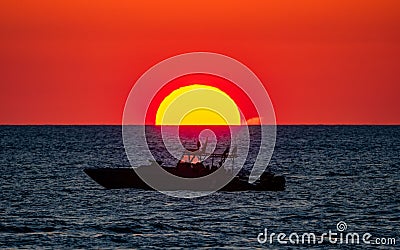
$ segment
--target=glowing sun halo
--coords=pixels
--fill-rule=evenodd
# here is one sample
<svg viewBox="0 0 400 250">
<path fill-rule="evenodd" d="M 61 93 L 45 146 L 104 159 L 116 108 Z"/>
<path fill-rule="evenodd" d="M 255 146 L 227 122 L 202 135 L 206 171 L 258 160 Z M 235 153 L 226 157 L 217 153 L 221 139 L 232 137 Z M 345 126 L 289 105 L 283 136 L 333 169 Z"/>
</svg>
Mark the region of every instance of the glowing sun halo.
<svg viewBox="0 0 400 250">
<path fill-rule="evenodd" d="M 191 85 L 179 88 L 171 92 L 161 103 L 156 114 L 156 125 L 241 125 L 241 118 L 239 110 L 235 102 L 224 92 L 217 88 L 211 86 L 200 84 Z"/>
</svg>

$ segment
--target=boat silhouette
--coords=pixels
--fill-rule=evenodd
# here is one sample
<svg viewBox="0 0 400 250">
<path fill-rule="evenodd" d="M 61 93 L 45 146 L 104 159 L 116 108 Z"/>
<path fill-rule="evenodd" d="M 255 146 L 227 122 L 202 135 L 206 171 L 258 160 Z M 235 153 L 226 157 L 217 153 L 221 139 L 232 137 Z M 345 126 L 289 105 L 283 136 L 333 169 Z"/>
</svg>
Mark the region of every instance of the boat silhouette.
<svg viewBox="0 0 400 250">
<path fill-rule="evenodd" d="M 153 190 L 153 188 L 143 181 L 137 173 L 139 171 L 145 171 L 156 178 L 161 178 L 159 175 L 160 168 L 170 174 L 184 178 L 199 178 L 204 177 L 218 171 L 215 178 L 214 183 L 218 182 L 218 178 L 229 178 L 230 181 L 219 190 L 224 191 L 245 191 L 249 190 L 266 191 L 284 191 L 286 181 L 283 176 L 277 176 L 268 171 L 263 173 L 257 181 L 253 183 L 248 183 L 248 176 L 239 173 L 234 176 L 233 166 L 236 155 L 236 147 L 229 153 L 230 149 L 228 146 L 223 153 L 213 153 L 209 154 L 205 153 L 206 143 L 201 150 L 199 142 L 196 149 L 191 149 L 184 151 L 176 166 L 164 166 L 161 161 L 153 161 L 148 165 L 135 168 L 130 167 L 110 168 L 106 167 L 98 168 L 85 168 L 84 172 L 96 182 L 107 189 L 113 189 L 132 188 L 148 190 Z M 192 187 L 165 187 L 165 191 L 188 190 L 199 191 L 203 191 Z M 222 167 L 227 159 L 232 160 L 232 169 Z M 204 191 L 208 191 L 214 188 L 211 183 Z"/>
</svg>

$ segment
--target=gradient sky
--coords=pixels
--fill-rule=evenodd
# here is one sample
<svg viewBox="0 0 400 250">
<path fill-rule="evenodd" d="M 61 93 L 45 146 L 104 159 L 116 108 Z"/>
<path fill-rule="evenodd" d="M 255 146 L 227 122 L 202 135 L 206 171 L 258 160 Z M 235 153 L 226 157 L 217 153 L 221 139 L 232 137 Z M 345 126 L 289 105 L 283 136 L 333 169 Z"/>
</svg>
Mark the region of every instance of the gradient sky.
<svg viewBox="0 0 400 250">
<path fill-rule="evenodd" d="M 253 70 L 263 82 L 274 105 L 278 124 L 400 124 L 400 1 L 334 1 L 221 1 L 217 3 L 204 1 L 195 2 L 177 1 L 153 2 L 115 1 L 0 1 L 0 124 L 121 124 L 124 103 L 134 83 L 148 68 L 162 60 L 181 53 L 196 51 L 207 51 L 225 54 L 239 60 Z"/>
</svg>

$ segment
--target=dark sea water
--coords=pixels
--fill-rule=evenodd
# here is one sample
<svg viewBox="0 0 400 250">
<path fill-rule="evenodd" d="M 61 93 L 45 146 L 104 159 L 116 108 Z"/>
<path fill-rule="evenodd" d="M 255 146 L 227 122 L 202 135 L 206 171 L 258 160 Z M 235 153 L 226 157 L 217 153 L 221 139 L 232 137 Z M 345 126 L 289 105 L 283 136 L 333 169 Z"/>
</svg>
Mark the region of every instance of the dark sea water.
<svg viewBox="0 0 400 250">
<path fill-rule="evenodd" d="M 337 232 L 336 224 L 341 220 L 347 224 L 345 232 L 370 233 L 373 238 L 396 238 L 396 245 L 388 246 L 367 245 L 360 242 L 360 247 L 399 248 L 400 241 L 400 126 L 278 126 L 276 147 L 270 165 L 275 173 L 285 175 L 288 187 L 282 192 L 218 192 L 209 196 L 192 199 L 174 198 L 154 191 L 128 190 L 105 190 L 83 173 L 84 167 L 121 167 L 129 165 L 121 139 L 121 126 L 0 126 L 0 248 L 163 248 L 172 247 L 195 248 L 255 248 L 260 247 L 283 248 L 279 242 L 260 244 L 256 237 L 267 228 L 269 233 L 326 233 L 330 230 Z M 290 248 L 304 247 L 341 248 L 351 248 L 355 245 L 325 243 L 312 245 L 289 245 Z"/>
</svg>

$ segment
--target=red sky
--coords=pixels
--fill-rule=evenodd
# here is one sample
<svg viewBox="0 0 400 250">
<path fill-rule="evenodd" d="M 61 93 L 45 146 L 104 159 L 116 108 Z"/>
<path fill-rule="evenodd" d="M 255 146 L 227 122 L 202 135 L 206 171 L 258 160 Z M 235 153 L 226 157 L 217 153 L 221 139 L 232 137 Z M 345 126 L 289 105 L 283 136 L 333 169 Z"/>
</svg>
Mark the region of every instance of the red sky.
<svg viewBox="0 0 400 250">
<path fill-rule="evenodd" d="M 278 124 L 400 124 L 400 1 L 333 1 L 218 1 L 181 2 L 175 1 L 155 2 L 115 1 L 0 1 L 0 124 L 120 124 L 125 100 L 134 83 L 148 68 L 162 60 L 181 53 L 196 51 L 208 51 L 228 55 L 242 62 L 257 74 L 264 84 L 274 105 Z"/>
</svg>

